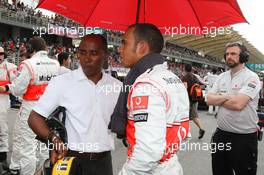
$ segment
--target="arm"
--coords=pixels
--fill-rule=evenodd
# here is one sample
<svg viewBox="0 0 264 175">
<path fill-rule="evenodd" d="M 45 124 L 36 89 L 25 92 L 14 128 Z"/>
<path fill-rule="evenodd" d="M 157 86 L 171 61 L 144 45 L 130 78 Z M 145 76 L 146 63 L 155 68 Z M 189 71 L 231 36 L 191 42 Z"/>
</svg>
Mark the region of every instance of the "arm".
<svg viewBox="0 0 264 175">
<path fill-rule="evenodd" d="M 8 76 L 11 82 L 12 81 L 16 78 L 17 73 L 16 66 L 11 64 L 12 65 L 12 69 L 11 67 L 10 69 L 8 65 L 8 71 L 7 69 L 8 73 Z M 6 92 L 7 89 L 9 91 L 9 87 L 7 88 L 5 87 L 7 86 L 0 86 L 0 92 Z"/>
<path fill-rule="evenodd" d="M 243 85 L 236 95 L 232 95 L 230 99 L 223 104 L 224 107 L 231 110 L 242 111 L 240 110 L 244 109 L 251 99 L 253 99 L 259 94 L 260 88 L 260 82 L 258 77 L 256 76 L 257 77 L 252 77 L 246 80 L 244 84 L 243 82 Z"/>
<path fill-rule="evenodd" d="M 224 102 L 222 106 L 230 110 L 241 111 L 248 103 L 250 99 L 250 97 L 244 94 L 238 94 L 236 95 L 230 95 L 230 99 Z"/>
<path fill-rule="evenodd" d="M 45 117 L 46 118 L 59 106 L 59 102 L 61 89 L 59 88 L 59 84 L 53 78 L 49 84 L 46 89 L 44 93 L 41 97 L 38 102 L 35 106 L 30 114 L 28 121 L 28 123 L 33 132 L 41 138 L 49 141 L 48 144 L 53 144 L 53 147 L 51 147 L 55 149 L 51 151 L 51 161 L 53 164 L 59 159 L 63 157 L 66 153 L 66 148 L 64 144 L 58 136 L 51 131 L 50 130 L 47 125 L 45 121 Z"/>
<path fill-rule="evenodd" d="M 29 126 L 33 131 L 33 132 L 41 138 L 47 140 L 49 145 L 48 146 L 49 148 L 50 144 L 56 145 L 52 148 L 54 148 L 54 150 L 51 150 L 51 158 L 50 156 L 51 162 L 52 164 L 56 163 L 58 159 L 59 159 L 65 156 L 67 151 L 67 150 L 64 144 L 60 138 L 55 134 L 51 131 L 46 123 L 44 118 L 33 110 L 30 114 L 28 121 Z"/>
<path fill-rule="evenodd" d="M 50 129 L 49 130 L 48 126 L 45 121 L 45 118 L 33 110 L 32 110 L 29 116 L 28 122 L 29 126 L 33 131 L 33 132 L 41 138 L 47 140 L 49 139 Z"/>
<path fill-rule="evenodd" d="M 160 94 L 158 90 L 149 84 L 139 84 L 134 90 L 132 96 L 131 105 L 133 109 L 132 114 L 134 118 L 135 134 L 135 143 L 134 148 L 131 156 L 126 163 L 120 173 L 120 175 L 124 174 L 137 175 L 149 175 L 153 174 L 152 170 L 158 165 L 159 161 L 162 157 L 165 150 L 166 142 L 166 116 L 165 111 L 166 109 L 164 100 Z M 137 110 L 143 103 L 146 108 L 140 110 Z M 137 105 L 140 100 L 141 104 Z M 157 91 L 157 94 L 152 93 Z"/>
<path fill-rule="evenodd" d="M 225 102 L 230 99 L 230 96 L 226 95 L 228 94 L 213 93 L 208 93 L 207 98 L 206 96 L 207 100 L 206 101 L 207 105 L 220 106 Z"/>
<path fill-rule="evenodd" d="M 11 82 L 16 78 L 18 74 L 17 70 L 17 66 L 12 64 L 11 63 L 11 67 L 10 65 L 11 69 L 9 71 L 10 80 Z"/>
<path fill-rule="evenodd" d="M 6 90 L 5 86 L 0 86 L 0 90 L 1 94 L 2 92 L 6 92 Z"/>
<path fill-rule="evenodd" d="M 213 86 L 210 90 L 206 96 L 206 101 L 207 105 L 220 106 L 226 101 L 231 98 L 230 97 L 227 93 L 219 93 L 220 91 L 218 87 L 218 84 L 220 84 L 220 79 L 218 79 L 213 85 Z"/>
<path fill-rule="evenodd" d="M 25 64 L 21 64 L 19 69 L 21 69 L 20 74 L 13 80 L 11 84 L 8 85 L 9 89 L 9 93 L 10 92 L 16 96 L 21 96 L 26 92 L 28 85 L 29 84 L 32 77 L 32 76 L 29 69 Z"/>
</svg>

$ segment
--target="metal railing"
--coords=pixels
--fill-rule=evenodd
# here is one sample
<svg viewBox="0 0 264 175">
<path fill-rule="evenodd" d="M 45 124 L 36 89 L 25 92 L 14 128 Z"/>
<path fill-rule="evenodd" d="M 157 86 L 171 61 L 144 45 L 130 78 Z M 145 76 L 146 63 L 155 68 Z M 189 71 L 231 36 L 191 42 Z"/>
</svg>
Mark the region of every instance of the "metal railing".
<svg viewBox="0 0 264 175">
<path fill-rule="evenodd" d="M 0 8 L 0 22 L 3 23 L 15 26 L 22 27 L 26 28 L 33 29 L 33 27 L 38 26 L 47 26 L 48 22 L 48 19 L 40 17 L 33 16 L 24 14 L 20 11 L 17 11 L 17 12 L 6 9 Z"/>
</svg>

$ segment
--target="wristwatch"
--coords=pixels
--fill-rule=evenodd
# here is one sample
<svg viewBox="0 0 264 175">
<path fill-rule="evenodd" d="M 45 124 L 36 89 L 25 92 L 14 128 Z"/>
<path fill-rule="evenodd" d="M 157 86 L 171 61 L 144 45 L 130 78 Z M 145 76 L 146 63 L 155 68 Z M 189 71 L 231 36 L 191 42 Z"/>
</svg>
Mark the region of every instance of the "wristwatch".
<svg viewBox="0 0 264 175">
<path fill-rule="evenodd" d="M 47 140 L 48 140 L 53 143 L 56 139 L 60 139 L 59 138 L 53 131 L 50 131 L 48 135 Z"/>
</svg>

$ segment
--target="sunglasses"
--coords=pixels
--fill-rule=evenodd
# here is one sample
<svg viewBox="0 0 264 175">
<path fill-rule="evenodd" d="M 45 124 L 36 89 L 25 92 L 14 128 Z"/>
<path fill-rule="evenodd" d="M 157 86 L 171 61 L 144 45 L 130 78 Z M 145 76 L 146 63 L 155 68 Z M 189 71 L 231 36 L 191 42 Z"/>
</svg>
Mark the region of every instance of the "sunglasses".
<svg viewBox="0 0 264 175">
<path fill-rule="evenodd" d="M 4 55 L 4 52 L 0 52 L 0 55 Z"/>
</svg>

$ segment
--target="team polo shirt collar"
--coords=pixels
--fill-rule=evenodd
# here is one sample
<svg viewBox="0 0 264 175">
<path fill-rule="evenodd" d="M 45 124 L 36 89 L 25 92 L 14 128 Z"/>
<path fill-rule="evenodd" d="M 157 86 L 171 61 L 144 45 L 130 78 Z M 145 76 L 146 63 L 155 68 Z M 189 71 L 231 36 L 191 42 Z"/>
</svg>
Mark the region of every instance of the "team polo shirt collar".
<svg viewBox="0 0 264 175">
<path fill-rule="evenodd" d="M 91 81 L 91 80 L 87 78 L 83 71 L 82 67 L 80 66 L 76 72 L 74 76 L 75 76 L 76 80 L 80 81 L 85 80 L 87 80 Z M 106 76 L 104 72 L 102 70 L 102 77 L 98 82 L 97 84 L 99 84 L 105 81 L 106 80 Z"/>
<path fill-rule="evenodd" d="M 240 70 L 233 75 L 233 79 L 234 78 L 240 74 L 241 73 L 247 70 L 246 69 L 244 66 L 244 68 Z M 229 74 L 231 79 L 232 79 L 231 72 L 231 70 L 229 70 Z"/>
</svg>

